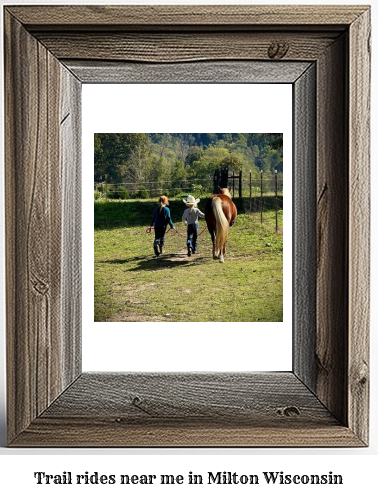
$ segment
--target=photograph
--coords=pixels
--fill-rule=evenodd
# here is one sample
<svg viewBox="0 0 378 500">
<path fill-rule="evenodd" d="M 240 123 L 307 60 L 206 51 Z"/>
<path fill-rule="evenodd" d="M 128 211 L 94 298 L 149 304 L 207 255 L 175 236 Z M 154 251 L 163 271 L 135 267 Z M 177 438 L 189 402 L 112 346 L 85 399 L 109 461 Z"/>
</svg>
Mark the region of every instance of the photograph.
<svg viewBox="0 0 378 500">
<path fill-rule="evenodd" d="M 94 133 L 94 322 L 283 322 L 283 133 Z"/>
</svg>

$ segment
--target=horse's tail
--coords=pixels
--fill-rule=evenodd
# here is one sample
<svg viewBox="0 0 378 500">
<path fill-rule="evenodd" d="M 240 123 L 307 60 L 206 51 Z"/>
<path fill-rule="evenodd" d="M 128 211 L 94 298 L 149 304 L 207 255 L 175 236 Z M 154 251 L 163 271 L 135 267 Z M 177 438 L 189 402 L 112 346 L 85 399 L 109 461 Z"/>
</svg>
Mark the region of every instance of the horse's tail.
<svg viewBox="0 0 378 500">
<path fill-rule="evenodd" d="M 227 241 L 229 229 L 229 224 L 227 219 L 224 214 L 222 207 L 222 202 L 220 198 L 214 197 L 212 203 L 213 212 L 216 220 L 215 248 L 215 251 L 218 252 L 222 250 L 223 246 Z"/>
</svg>

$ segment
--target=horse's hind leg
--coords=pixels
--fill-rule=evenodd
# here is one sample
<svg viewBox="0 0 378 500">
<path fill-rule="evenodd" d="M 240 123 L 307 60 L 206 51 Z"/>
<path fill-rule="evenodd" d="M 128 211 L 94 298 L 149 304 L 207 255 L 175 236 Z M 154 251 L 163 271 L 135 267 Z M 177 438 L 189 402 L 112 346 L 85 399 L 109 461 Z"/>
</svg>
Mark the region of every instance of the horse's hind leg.
<svg viewBox="0 0 378 500">
<path fill-rule="evenodd" d="M 216 260 L 220 257 L 219 256 L 220 252 L 216 253 L 216 245 L 215 241 L 216 237 L 215 231 L 213 230 L 212 238 L 213 248 L 213 259 Z"/>
<path fill-rule="evenodd" d="M 213 227 L 208 225 L 208 229 L 211 237 L 213 247 L 212 251 L 213 257 L 213 259 L 217 259 L 218 258 L 215 254 L 215 232 Z"/>
<path fill-rule="evenodd" d="M 219 259 L 220 263 L 224 263 L 224 258 L 226 251 L 226 245 L 225 243 L 220 251 L 219 255 Z"/>
</svg>

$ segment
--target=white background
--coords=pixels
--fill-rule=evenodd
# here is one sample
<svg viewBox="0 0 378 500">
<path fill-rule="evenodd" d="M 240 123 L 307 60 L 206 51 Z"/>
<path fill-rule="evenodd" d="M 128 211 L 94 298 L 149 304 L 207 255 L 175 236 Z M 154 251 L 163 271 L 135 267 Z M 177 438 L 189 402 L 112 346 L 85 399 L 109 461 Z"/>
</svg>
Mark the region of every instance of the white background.
<svg viewBox="0 0 378 500">
<path fill-rule="evenodd" d="M 291 284 L 292 266 L 291 195 L 292 103 L 292 84 L 245 84 L 241 85 L 225 84 L 166 84 L 148 85 L 148 93 L 146 85 L 83 85 L 83 203 L 83 261 L 83 297 L 85 297 L 83 313 L 83 371 L 290 371 L 292 367 L 292 291 Z M 209 328 L 209 323 L 98 323 L 93 321 L 93 137 L 95 132 L 194 133 L 215 131 L 226 133 L 238 132 L 263 133 L 284 133 L 284 164 L 285 178 L 284 219 L 284 321 L 275 323 L 214 323 Z M 227 286 L 227 268 L 214 262 L 214 272 L 218 274 L 220 286 Z M 152 253 L 152 238 L 146 235 L 146 252 Z M 127 356 L 128 352 L 140 353 L 138 356 Z M 197 279 L 195 272 L 192 277 L 194 283 Z M 192 307 L 188 299 L 188 311 Z M 174 219 L 181 214 L 173 214 Z"/>
<path fill-rule="evenodd" d="M 193 498 L 212 498 L 215 494 L 219 498 L 281 498 L 301 499 L 305 496 L 309 499 L 333 499 L 339 496 L 345 499 L 360 497 L 373 498 L 376 491 L 377 435 L 377 345 L 375 332 L 377 328 L 377 260 L 372 258 L 372 271 L 371 322 L 372 326 L 371 351 L 371 446 L 366 449 L 182 449 L 105 449 L 87 450 L 83 449 L 55 450 L 8 450 L 5 446 L 4 395 L 0 418 L 0 487 L 2 496 L 20 498 L 26 495 L 30 498 L 50 499 L 53 494 L 56 499 L 69 497 L 81 499 L 84 492 L 90 493 L 92 499 L 103 498 L 107 493 L 113 499 L 124 499 L 131 495 L 141 498 Z M 240 473 L 259 473 L 266 470 L 311 474 L 332 472 L 344 475 L 345 486 L 279 486 L 271 489 L 264 486 L 195 486 L 152 487 L 134 486 L 131 492 L 118 485 L 93 487 L 57 486 L 37 486 L 32 473 L 38 470 L 55 474 L 67 470 L 77 473 L 98 471 L 104 474 L 120 473 L 185 474 L 189 471 L 205 474 L 209 471 L 234 471 Z M 376 170 L 377 156 L 373 142 L 372 149 L 372 256 L 377 254 L 377 234 L 376 223 L 377 203 L 375 193 L 378 187 Z M 377 99 L 374 91 L 377 87 L 376 70 L 377 38 L 373 28 L 372 119 L 372 137 L 377 137 Z M 322 4 L 366 4 L 358 1 L 349 2 L 345 0 L 328 2 L 323 0 Z M 209 1 L 199 3 L 213 4 L 250 3 L 241 1 Z M 4 323 L 2 323 L 1 357 L 4 361 Z M 0 388 L 4 393 L 5 379 L 2 370 Z M 373 7 L 372 18 L 374 27 L 377 22 L 377 14 Z M 4 279 L 3 246 L 0 271 Z M 293 4 L 315 3 L 290 1 Z M 26 2 L 11 1 L 12 5 Z M 1 224 L 2 231 L 5 223 L 2 217 Z M 287 3 L 276 0 L 276 4 Z M 273 2 L 258 1 L 260 4 Z M 63 4 L 88 2 L 67 2 Z M 4 315 L 4 302 L 1 306 Z M 92 0 L 92 4 L 101 3 Z"/>
</svg>

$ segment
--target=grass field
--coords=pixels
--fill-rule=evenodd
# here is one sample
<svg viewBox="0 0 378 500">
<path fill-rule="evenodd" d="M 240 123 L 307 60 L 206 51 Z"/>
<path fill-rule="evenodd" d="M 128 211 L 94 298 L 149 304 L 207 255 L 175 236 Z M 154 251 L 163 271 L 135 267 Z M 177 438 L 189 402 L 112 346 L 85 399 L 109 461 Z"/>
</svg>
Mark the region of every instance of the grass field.
<svg viewBox="0 0 378 500">
<path fill-rule="evenodd" d="M 153 254 L 153 235 L 146 234 L 145 229 L 149 226 L 156 201 L 147 200 L 107 201 L 95 202 L 95 223 L 94 240 L 95 262 L 95 321 L 131 322 L 184 322 L 188 321 L 209 322 L 225 321 L 236 322 L 275 322 L 283 320 L 283 255 L 282 210 L 279 214 L 279 232 L 275 233 L 275 211 L 265 212 L 262 226 L 259 214 L 239 214 L 236 224 L 231 228 L 224 265 L 212 259 L 212 249 L 210 237 L 206 229 L 199 238 L 198 253 L 190 258 L 186 254 L 186 240 L 171 229 L 166 236 L 165 253 L 157 259 Z M 186 230 L 180 219 L 185 208 L 181 200 L 172 200 L 170 204 L 171 214 L 177 230 L 185 236 Z M 200 218 L 200 233 L 205 226 L 204 220 Z M 203 211 L 205 199 L 198 206 Z"/>
</svg>

